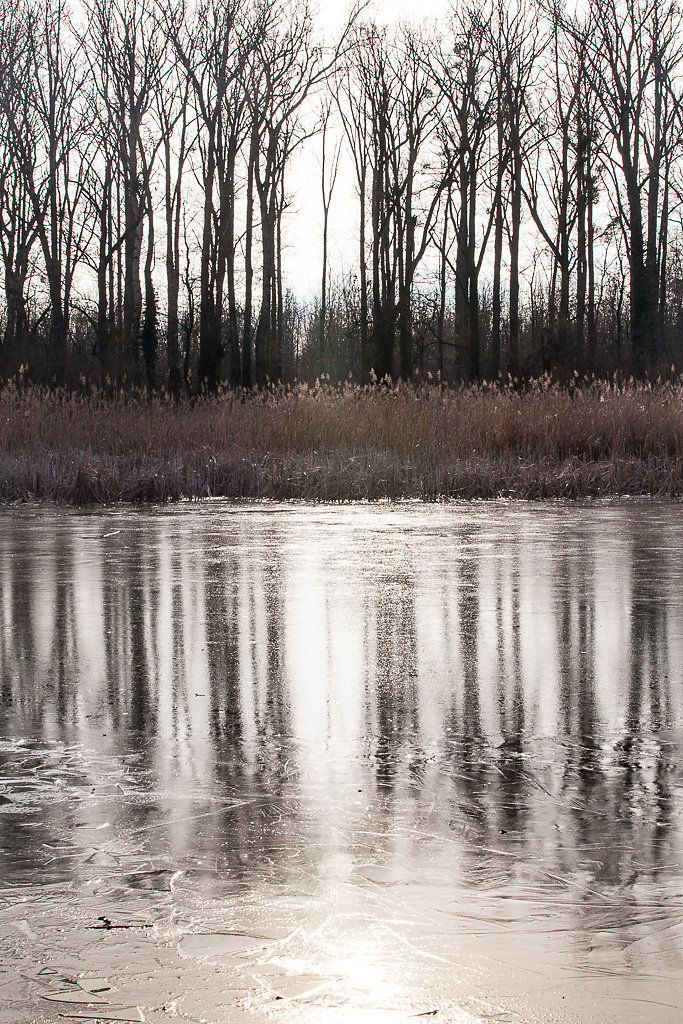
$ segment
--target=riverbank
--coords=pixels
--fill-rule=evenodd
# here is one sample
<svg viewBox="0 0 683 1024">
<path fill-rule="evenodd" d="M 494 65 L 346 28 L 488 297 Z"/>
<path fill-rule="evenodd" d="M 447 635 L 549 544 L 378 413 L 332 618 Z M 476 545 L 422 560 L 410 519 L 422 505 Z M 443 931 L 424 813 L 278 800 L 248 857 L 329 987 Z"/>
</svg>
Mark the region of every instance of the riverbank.
<svg viewBox="0 0 683 1024">
<path fill-rule="evenodd" d="M 543 378 L 520 389 L 495 384 L 455 389 L 436 386 L 344 387 L 299 385 L 256 393 L 225 393 L 177 402 L 164 393 L 151 396 L 93 390 L 77 394 L 8 382 L 0 388 L 0 502 L 47 500 L 75 504 L 127 501 L 159 502 L 206 497 L 293 499 L 336 501 L 414 498 L 579 498 L 610 495 L 649 495 L 680 497 L 683 493 L 683 382 L 646 384 L 588 381 L 564 387 Z"/>
</svg>

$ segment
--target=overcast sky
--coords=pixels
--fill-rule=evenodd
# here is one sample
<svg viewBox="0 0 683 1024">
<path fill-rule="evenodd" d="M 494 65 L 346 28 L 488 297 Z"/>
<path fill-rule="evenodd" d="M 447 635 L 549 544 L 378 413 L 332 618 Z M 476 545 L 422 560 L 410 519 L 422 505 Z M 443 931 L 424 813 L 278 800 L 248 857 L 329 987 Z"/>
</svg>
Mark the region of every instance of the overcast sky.
<svg viewBox="0 0 683 1024">
<path fill-rule="evenodd" d="M 403 19 L 416 20 L 437 16 L 448 10 L 449 6 L 448 0 L 373 0 L 368 6 L 368 14 L 380 20 L 389 22 Z M 318 0 L 316 5 L 320 11 L 321 19 L 332 27 L 340 26 L 350 5 L 342 0 Z"/>
</svg>

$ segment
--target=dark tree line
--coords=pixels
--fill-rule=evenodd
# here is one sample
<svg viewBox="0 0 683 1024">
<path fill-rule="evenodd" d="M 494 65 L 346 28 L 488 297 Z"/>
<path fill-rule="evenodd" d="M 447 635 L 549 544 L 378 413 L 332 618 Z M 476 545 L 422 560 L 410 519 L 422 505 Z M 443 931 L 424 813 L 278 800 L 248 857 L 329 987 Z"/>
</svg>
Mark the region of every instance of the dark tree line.
<svg viewBox="0 0 683 1024">
<path fill-rule="evenodd" d="M 457 0 L 438 23 L 386 29 L 353 10 L 338 40 L 319 42 L 313 16 L 304 0 L 203 0 L 193 5 L 161 0 L 87 0 L 84 17 L 63 0 L 0 0 L 0 255 L 5 278 L 0 311 L 0 372 L 11 373 L 27 362 L 32 376 L 128 380 L 152 387 L 245 386 L 327 373 L 334 378 L 439 373 L 445 378 L 473 380 L 545 370 L 656 373 L 683 357 L 683 291 L 681 218 L 683 22 L 677 4 L 652 0 L 597 0 L 578 13 L 554 0 L 482 4 Z M 320 299 L 309 305 L 296 296 L 296 267 L 287 263 L 287 225 L 301 184 L 291 172 L 293 154 L 306 145 L 321 153 L 320 179 L 315 185 L 322 209 Z M 330 215 L 340 177 L 353 178 L 357 196 L 357 268 L 340 275 L 330 263 Z"/>
</svg>

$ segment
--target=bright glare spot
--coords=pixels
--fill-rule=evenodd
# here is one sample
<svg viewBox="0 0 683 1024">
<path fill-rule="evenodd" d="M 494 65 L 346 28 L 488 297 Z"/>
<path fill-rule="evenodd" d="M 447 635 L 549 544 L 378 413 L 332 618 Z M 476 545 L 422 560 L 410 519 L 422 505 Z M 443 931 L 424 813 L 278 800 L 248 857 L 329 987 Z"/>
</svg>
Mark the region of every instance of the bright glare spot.
<svg viewBox="0 0 683 1024">
<path fill-rule="evenodd" d="M 351 951 L 345 956 L 345 950 L 352 944 L 332 942 L 336 949 L 328 948 L 328 956 L 314 959 L 278 959 L 279 965 L 294 974 L 313 972 L 321 980 L 308 995 L 319 1000 L 319 1024 L 395 1024 L 407 1024 L 424 1014 L 426 1020 L 432 1019 L 427 1015 L 434 1010 L 447 1011 L 449 1024 L 482 1024 L 483 1018 L 466 1009 L 439 1001 L 435 995 L 431 997 L 426 993 L 425 979 L 416 968 L 414 960 L 402 970 L 395 949 L 385 947 L 381 941 L 373 943 L 364 942 L 355 932 Z M 316 939 L 326 941 L 321 933 L 317 933 Z"/>
</svg>

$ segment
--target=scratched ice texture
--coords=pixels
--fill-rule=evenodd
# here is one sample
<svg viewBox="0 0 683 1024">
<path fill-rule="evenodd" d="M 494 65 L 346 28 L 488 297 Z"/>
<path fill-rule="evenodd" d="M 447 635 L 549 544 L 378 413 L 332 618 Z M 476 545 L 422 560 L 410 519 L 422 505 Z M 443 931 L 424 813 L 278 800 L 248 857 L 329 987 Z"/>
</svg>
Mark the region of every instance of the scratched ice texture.
<svg viewBox="0 0 683 1024">
<path fill-rule="evenodd" d="M 674 1024 L 683 1010 L 683 508 L 673 503 L 616 500 L 583 504 L 475 503 L 332 506 L 181 504 L 168 509 L 79 511 L 32 507 L 0 510 L 0 1024 L 55 1024 L 58 1020 L 234 1022 L 458 1022 Z"/>
</svg>

